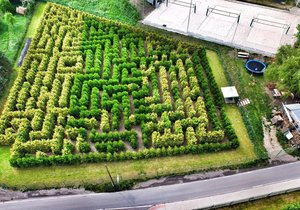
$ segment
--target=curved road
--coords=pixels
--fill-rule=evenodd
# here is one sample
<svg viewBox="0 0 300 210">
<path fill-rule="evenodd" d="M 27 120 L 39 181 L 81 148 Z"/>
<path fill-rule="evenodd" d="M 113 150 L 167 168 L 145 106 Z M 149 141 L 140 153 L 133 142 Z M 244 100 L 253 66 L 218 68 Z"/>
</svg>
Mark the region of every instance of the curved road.
<svg viewBox="0 0 300 210">
<path fill-rule="evenodd" d="M 83 209 L 87 210 L 92 209 L 116 208 L 135 207 L 149 207 L 156 204 L 165 203 L 202 198 L 206 198 L 211 196 L 235 192 L 260 186 L 284 182 L 290 180 L 300 179 L 300 162 L 297 162 L 288 164 L 242 173 L 234 175 L 187 183 L 165 186 L 136 190 L 127 191 L 112 193 L 88 194 L 82 195 L 41 198 L 13 201 L 0 203 L 0 209 L 11 210 L 19 209 L 26 210 L 36 210 L 40 209 L 47 210 L 79 210 Z"/>
</svg>

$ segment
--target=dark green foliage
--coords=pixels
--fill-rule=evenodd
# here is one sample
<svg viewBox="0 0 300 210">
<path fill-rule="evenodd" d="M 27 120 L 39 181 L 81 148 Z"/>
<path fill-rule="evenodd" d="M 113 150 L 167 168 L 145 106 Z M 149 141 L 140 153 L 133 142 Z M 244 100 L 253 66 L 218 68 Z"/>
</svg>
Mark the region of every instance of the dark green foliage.
<svg viewBox="0 0 300 210">
<path fill-rule="evenodd" d="M 300 96 L 300 82 L 299 84 L 300 78 L 300 48 L 293 47 L 289 45 L 286 45 L 281 47 L 276 55 L 276 59 L 274 64 L 269 65 L 266 72 L 266 77 L 267 77 L 269 81 L 275 82 L 278 84 L 278 88 L 284 91 L 289 91 L 294 94 L 298 96 Z"/>
<path fill-rule="evenodd" d="M 171 147 L 165 148 L 166 147 L 155 149 L 146 149 L 142 151 L 136 152 L 132 152 L 128 151 L 124 153 L 122 151 L 120 154 L 114 153 L 90 153 L 82 156 L 78 154 L 72 155 L 53 156 L 36 158 L 32 156 L 21 158 L 10 158 L 10 164 L 14 167 L 26 168 L 36 166 L 47 165 L 45 166 L 60 165 L 70 165 L 82 163 L 95 163 L 107 161 L 115 161 L 137 159 L 144 159 L 156 157 L 163 157 L 168 156 L 188 154 L 188 153 L 199 154 L 214 152 L 231 149 L 232 147 L 230 143 L 216 144 L 209 144 L 205 143 L 207 144 L 189 146 L 185 147 L 181 146 L 180 148 L 176 147 L 172 148 Z"/>
<path fill-rule="evenodd" d="M 7 86 L 7 82 L 10 75 L 12 71 L 12 67 L 10 63 L 3 53 L 1 51 L 0 54 L 0 96 L 2 95 Z"/>
<path fill-rule="evenodd" d="M 9 0 L 0 0 L 0 15 L 2 15 L 6 12 L 14 13 L 15 11 L 14 7 L 13 6 L 10 2 Z"/>
</svg>

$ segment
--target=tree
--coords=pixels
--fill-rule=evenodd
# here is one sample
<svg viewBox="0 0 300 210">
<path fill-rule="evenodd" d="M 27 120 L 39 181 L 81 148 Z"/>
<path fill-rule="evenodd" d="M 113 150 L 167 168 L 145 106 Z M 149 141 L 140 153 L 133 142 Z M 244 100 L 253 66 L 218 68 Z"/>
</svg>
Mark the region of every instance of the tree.
<svg viewBox="0 0 300 210">
<path fill-rule="evenodd" d="M 2 15 L 6 13 L 7 12 L 14 12 L 14 9 L 12 5 L 9 0 L 0 0 L 0 15 Z"/>
<path fill-rule="evenodd" d="M 16 20 L 12 13 L 8 12 L 5 12 L 4 16 L 3 17 L 4 22 L 8 25 L 10 26 L 11 24 L 11 26 L 14 25 L 14 24 Z"/>
<path fill-rule="evenodd" d="M 276 61 L 274 64 L 270 65 L 266 72 L 266 76 L 269 81 L 275 82 L 278 84 L 279 88 L 280 89 L 289 91 L 296 95 L 300 96 L 300 82 L 299 84 L 300 78 L 300 48 L 296 48 L 289 45 L 280 48 L 276 56 Z"/>
<path fill-rule="evenodd" d="M 13 13 L 7 12 L 6 12 L 3 17 L 4 22 L 8 25 L 8 30 L 9 38 L 7 42 L 6 51 L 9 48 L 10 38 L 12 27 L 16 21 L 15 17 L 11 14 Z"/>
<path fill-rule="evenodd" d="M 0 54 L 0 97 L 1 95 L 7 86 L 6 84 L 10 75 L 10 74 L 12 71 L 12 66 L 9 61 L 1 51 Z"/>
<path fill-rule="evenodd" d="M 24 8 L 25 6 L 27 10 L 26 11 L 27 14 L 28 12 L 31 13 L 35 4 L 35 0 L 21 0 L 22 5 Z"/>
</svg>

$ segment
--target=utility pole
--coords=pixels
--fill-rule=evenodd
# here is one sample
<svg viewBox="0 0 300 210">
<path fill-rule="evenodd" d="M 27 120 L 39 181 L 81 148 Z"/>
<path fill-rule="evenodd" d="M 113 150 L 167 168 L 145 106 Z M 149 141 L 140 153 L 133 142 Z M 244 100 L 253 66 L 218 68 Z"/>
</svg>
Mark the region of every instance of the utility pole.
<svg viewBox="0 0 300 210">
<path fill-rule="evenodd" d="M 115 190 L 116 190 L 116 186 L 111 175 L 109 170 L 106 164 L 105 163 L 105 167 L 111 180 L 112 185 L 114 189 Z"/>
</svg>

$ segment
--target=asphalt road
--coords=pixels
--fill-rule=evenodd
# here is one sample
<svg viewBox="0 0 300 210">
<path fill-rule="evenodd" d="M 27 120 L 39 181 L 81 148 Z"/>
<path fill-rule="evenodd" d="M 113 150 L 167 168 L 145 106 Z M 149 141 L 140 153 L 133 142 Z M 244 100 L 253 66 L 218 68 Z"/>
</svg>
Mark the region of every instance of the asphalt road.
<svg viewBox="0 0 300 210">
<path fill-rule="evenodd" d="M 113 208 L 136 207 L 147 207 L 155 204 L 164 203 L 208 197 L 214 195 L 236 192 L 245 189 L 250 189 L 258 186 L 267 185 L 273 183 L 277 183 L 300 178 L 300 162 L 297 162 L 288 164 L 264 169 L 247 172 L 229 176 L 187 183 L 143 189 L 111 193 L 90 194 L 69 196 L 30 199 L 0 203 L 0 209 L 11 210 L 19 209 L 24 210 L 83 210 Z"/>
</svg>

